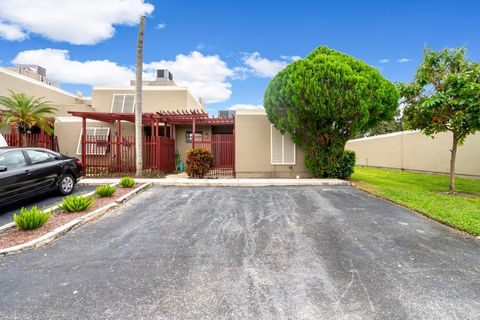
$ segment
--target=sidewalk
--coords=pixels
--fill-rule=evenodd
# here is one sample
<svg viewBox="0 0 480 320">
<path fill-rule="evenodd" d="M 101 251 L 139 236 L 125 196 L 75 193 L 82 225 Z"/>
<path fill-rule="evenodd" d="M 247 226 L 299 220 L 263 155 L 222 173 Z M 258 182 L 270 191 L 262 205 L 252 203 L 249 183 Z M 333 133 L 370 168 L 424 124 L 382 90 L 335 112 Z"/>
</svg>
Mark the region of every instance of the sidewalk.
<svg viewBox="0 0 480 320">
<path fill-rule="evenodd" d="M 182 177 L 180 178 L 166 177 L 168 178 L 143 178 L 135 179 L 136 182 L 141 183 L 150 182 L 154 185 L 159 186 L 226 186 L 230 187 L 245 186 L 347 186 L 351 184 L 347 181 L 338 179 L 238 179 L 234 178 L 226 179 L 191 179 Z M 119 182 L 120 178 L 84 178 L 78 183 L 81 184 L 87 185 L 94 184 L 107 184 Z"/>
</svg>

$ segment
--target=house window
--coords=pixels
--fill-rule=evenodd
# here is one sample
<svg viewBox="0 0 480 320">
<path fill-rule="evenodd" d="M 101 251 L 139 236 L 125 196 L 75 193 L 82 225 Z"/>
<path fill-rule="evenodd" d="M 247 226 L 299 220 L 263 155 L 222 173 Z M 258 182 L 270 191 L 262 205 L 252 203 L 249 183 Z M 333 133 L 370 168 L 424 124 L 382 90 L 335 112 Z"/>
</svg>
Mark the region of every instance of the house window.
<svg viewBox="0 0 480 320">
<path fill-rule="evenodd" d="M 283 136 L 272 124 L 271 127 L 271 165 L 295 165 L 296 161 L 296 151 L 295 145 L 292 140 L 290 135 L 286 132 Z"/>
<path fill-rule="evenodd" d="M 135 100 L 135 95 L 133 94 L 115 94 L 113 95 L 111 111 L 113 113 L 132 113 L 134 112 Z"/>
<path fill-rule="evenodd" d="M 86 155 L 105 155 L 107 151 L 109 138 L 110 128 L 106 128 L 86 127 Z M 79 138 L 77 148 L 77 154 L 82 154 L 82 138 L 83 130 L 82 128 Z"/>
<path fill-rule="evenodd" d="M 203 140 L 203 131 L 196 131 L 195 136 L 195 141 L 198 142 L 202 142 Z M 192 143 L 193 132 L 191 131 L 186 131 L 186 140 L 185 138 L 186 143 Z"/>
</svg>

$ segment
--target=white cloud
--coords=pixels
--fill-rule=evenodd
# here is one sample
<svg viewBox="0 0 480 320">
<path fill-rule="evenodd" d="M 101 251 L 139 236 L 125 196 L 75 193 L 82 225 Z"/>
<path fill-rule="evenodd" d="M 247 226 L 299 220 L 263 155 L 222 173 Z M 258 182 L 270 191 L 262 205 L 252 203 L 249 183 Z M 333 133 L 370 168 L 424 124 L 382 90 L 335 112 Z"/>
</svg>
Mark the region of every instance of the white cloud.
<svg viewBox="0 0 480 320">
<path fill-rule="evenodd" d="M 5 22 L 0 24 L 0 36 L 8 40 L 24 40 L 29 33 L 34 33 L 55 41 L 63 41 L 75 44 L 94 44 L 112 37 L 116 31 L 114 26 L 123 25 L 137 25 L 142 15 L 147 15 L 153 12 L 154 6 L 141 0 L 81 0 L 44 0 L 40 1 L 24 0 L 0 1 L 0 20 Z"/>
<path fill-rule="evenodd" d="M 383 64 L 388 63 L 391 61 L 388 59 L 381 59 L 379 62 Z"/>
<path fill-rule="evenodd" d="M 187 55 L 181 54 L 176 56 L 175 60 L 164 60 L 148 63 L 144 65 L 145 71 L 153 74 L 154 70 L 159 69 L 167 69 L 172 72 L 175 81 L 178 85 L 188 87 L 194 96 L 204 98 L 207 103 L 221 102 L 229 99 L 232 93 L 231 88 L 231 83 L 227 80 L 235 76 L 235 70 L 228 67 L 226 63 L 217 55 L 204 55 L 196 50 Z"/>
<path fill-rule="evenodd" d="M 301 59 L 301 57 L 299 56 L 295 56 L 297 55 L 291 56 L 284 55 L 280 56 L 283 60 L 296 61 Z"/>
<path fill-rule="evenodd" d="M 248 109 L 260 110 L 264 109 L 263 105 L 244 104 L 236 104 L 227 109 L 231 110 Z"/>
<path fill-rule="evenodd" d="M 165 29 L 166 28 L 166 24 L 164 23 L 159 23 L 161 24 L 157 24 L 157 26 L 155 28 L 159 30 Z"/>
<path fill-rule="evenodd" d="M 30 50 L 20 52 L 12 61 L 15 64 L 36 64 L 46 68 L 48 77 L 63 83 L 76 84 L 83 84 L 97 86 L 128 85 L 130 80 L 135 78 L 134 70 L 127 67 L 121 66 L 114 62 L 107 60 L 78 61 L 70 59 L 68 50 L 53 49 L 47 48 L 48 49 Z"/>
<path fill-rule="evenodd" d="M 29 36 L 21 30 L 18 26 L 9 24 L 6 24 L 0 21 L 0 38 L 1 38 L 12 41 L 21 41 L 27 38 Z"/>
<path fill-rule="evenodd" d="M 261 57 L 260 52 L 253 52 L 255 53 L 248 54 L 244 56 L 243 61 L 250 69 L 252 73 L 258 76 L 267 78 L 275 76 L 276 74 L 288 65 L 288 61 L 275 60 L 271 60 Z"/>
<path fill-rule="evenodd" d="M 412 61 L 411 59 L 407 58 L 400 58 L 402 59 L 398 59 L 397 62 L 400 63 L 408 63 Z"/>
</svg>

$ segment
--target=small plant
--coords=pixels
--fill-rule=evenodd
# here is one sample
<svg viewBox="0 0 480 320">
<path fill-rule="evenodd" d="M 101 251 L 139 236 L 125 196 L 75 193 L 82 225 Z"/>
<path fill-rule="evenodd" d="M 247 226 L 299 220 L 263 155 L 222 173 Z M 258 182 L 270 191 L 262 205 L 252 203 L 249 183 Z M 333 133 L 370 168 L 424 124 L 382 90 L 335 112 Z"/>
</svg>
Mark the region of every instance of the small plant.
<svg viewBox="0 0 480 320">
<path fill-rule="evenodd" d="M 188 176 L 196 178 L 202 178 L 213 168 L 214 164 L 214 160 L 212 155 L 210 151 L 206 149 L 197 148 L 191 149 L 187 152 L 187 157 L 186 164 L 187 166 L 186 171 Z"/>
<path fill-rule="evenodd" d="M 103 185 L 96 188 L 96 194 L 100 197 L 108 197 L 112 196 L 115 192 L 116 191 L 116 187 L 109 185 Z"/>
<path fill-rule="evenodd" d="M 74 195 L 66 197 L 63 201 L 61 205 L 59 205 L 59 208 L 67 212 L 78 212 L 86 210 L 93 206 L 94 202 L 93 195 L 87 197 L 83 196 L 79 196 L 75 193 Z"/>
<path fill-rule="evenodd" d="M 161 171 L 151 169 L 147 169 L 143 171 L 143 177 L 148 178 L 165 178 L 165 173 Z"/>
<path fill-rule="evenodd" d="M 29 210 L 25 208 L 26 207 L 21 208 L 19 215 L 14 214 L 13 219 L 17 227 L 18 228 L 24 230 L 31 230 L 36 229 L 44 225 L 50 218 L 51 212 L 46 213 L 44 209 L 41 210 L 36 207 L 38 206 L 34 206 Z"/>
<path fill-rule="evenodd" d="M 122 187 L 126 188 L 130 188 L 134 186 L 135 184 L 135 180 L 132 178 L 127 176 L 122 178 L 119 183 Z"/>
</svg>

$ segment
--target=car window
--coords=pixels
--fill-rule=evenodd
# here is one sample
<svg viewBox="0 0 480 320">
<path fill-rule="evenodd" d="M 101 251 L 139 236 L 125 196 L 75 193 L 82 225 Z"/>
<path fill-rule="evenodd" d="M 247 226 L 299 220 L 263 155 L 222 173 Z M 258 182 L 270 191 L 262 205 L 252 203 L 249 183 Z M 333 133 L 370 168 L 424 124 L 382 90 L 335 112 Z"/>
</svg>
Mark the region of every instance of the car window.
<svg viewBox="0 0 480 320">
<path fill-rule="evenodd" d="M 22 151 L 9 151 L 11 152 L 7 152 L 0 155 L 0 166 L 4 166 L 5 167 L 9 170 L 26 166 L 27 164 L 26 160 Z"/>
<path fill-rule="evenodd" d="M 30 159 L 32 164 L 37 164 L 49 162 L 55 160 L 54 156 L 48 152 L 36 150 L 25 150 L 28 155 Z"/>
</svg>

